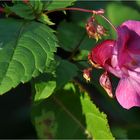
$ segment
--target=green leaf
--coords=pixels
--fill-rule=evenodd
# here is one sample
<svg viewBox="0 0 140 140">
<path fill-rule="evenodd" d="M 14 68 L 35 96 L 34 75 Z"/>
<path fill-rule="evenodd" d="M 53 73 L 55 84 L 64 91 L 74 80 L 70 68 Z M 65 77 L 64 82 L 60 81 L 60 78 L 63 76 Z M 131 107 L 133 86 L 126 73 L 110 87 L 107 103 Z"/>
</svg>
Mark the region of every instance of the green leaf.
<svg viewBox="0 0 140 140">
<path fill-rule="evenodd" d="M 55 79 L 50 75 L 44 74 L 42 75 L 38 78 L 35 80 L 35 85 L 34 83 L 35 88 L 35 92 L 36 92 L 34 97 L 34 101 L 41 100 L 49 97 L 54 91 L 56 87 L 56 83 Z"/>
<path fill-rule="evenodd" d="M 39 102 L 35 104 L 34 105 L 32 111 L 32 119 L 34 124 L 36 128 L 37 134 L 39 138 L 43 138 L 68 139 L 83 139 L 87 138 L 102 139 L 100 138 L 109 139 L 113 139 L 113 137 L 110 131 L 105 114 L 99 112 L 99 111 L 90 99 L 87 93 L 78 91 L 80 90 L 71 83 L 70 83 L 65 86 L 63 90 L 61 90 L 55 94 L 56 95 L 49 98 L 43 102 Z"/>
<path fill-rule="evenodd" d="M 43 4 L 41 0 L 30 0 L 30 2 L 32 9 L 35 13 L 36 14 L 40 14 L 42 12 L 43 8 Z"/>
<path fill-rule="evenodd" d="M 41 100 L 47 98 L 57 90 L 61 88 L 67 83 L 74 77 L 78 74 L 77 73 L 78 68 L 73 64 L 65 60 L 59 60 L 59 62 L 55 64 L 57 65 L 56 68 L 56 72 L 52 72 L 51 74 L 45 73 L 36 78 L 33 83 L 33 87 L 35 87 L 35 91 L 34 100 L 36 101 Z M 65 74 L 66 76 L 63 75 Z"/>
<path fill-rule="evenodd" d="M 51 10 L 59 8 L 63 8 L 68 6 L 72 6 L 73 4 L 76 0 L 66 0 L 68 1 L 60 0 L 54 0 L 48 5 L 47 10 Z"/>
<path fill-rule="evenodd" d="M 39 76 L 32 80 L 31 85 L 32 85 L 33 95 L 33 100 L 36 101 L 37 101 L 48 98 L 54 91 L 56 88 L 56 78 L 55 74 L 56 76 L 55 72 L 56 74 L 56 69 L 60 63 L 58 60 L 60 59 L 57 57 L 54 58 L 56 59 L 50 62 L 50 63 L 45 70 L 45 73 L 39 75 Z"/>
<path fill-rule="evenodd" d="M 15 87 L 21 82 L 23 83 L 29 81 L 32 77 L 36 77 L 40 72 L 43 72 L 53 59 L 54 55 L 54 52 L 56 52 L 57 42 L 56 38 L 54 35 L 52 30 L 47 26 L 37 22 L 28 22 L 21 20 L 5 19 L 1 19 L 0 22 L 0 53 L 0 94 L 2 94 Z"/>
<path fill-rule="evenodd" d="M 109 5 L 108 3 L 107 10 L 107 14 L 109 18 L 114 25 L 119 25 L 123 22 L 127 20 L 139 20 L 140 16 L 139 12 L 132 8 L 131 8 L 119 3 L 110 3 Z"/>
<path fill-rule="evenodd" d="M 20 17 L 28 20 L 32 20 L 36 18 L 41 13 L 43 9 L 43 3 L 39 0 L 34 0 L 36 1 L 30 0 L 29 2 L 25 3 L 21 1 L 17 1 L 13 6 L 6 6 L 6 9 L 9 10 L 14 13 Z"/>
<path fill-rule="evenodd" d="M 140 6 L 140 1 L 138 0 L 136 0 L 137 5 Z"/>
<path fill-rule="evenodd" d="M 20 17 L 28 20 L 32 20 L 35 19 L 35 15 L 33 10 L 32 10 L 30 6 L 23 3 L 18 3 L 16 4 L 11 7 L 9 6 L 5 8 L 8 10 L 9 10 L 14 13 Z"/>
<path fill-rule="evenodd" d="M 56 69 L 60 64 L 61 58 L 59 56 L 55 55 L 54 56 L 54 60 L 51 61 L 49 65 L 46 66 L 45 73 L 55 75 L 56 71 Z"/>
<path fill-rule="evenodd" d="M 81 43 L 80 42 L 80 46 L 79 49 L 82 50 L 86 50 L 91 51 L 91 50 L 96 44 L 96 40 L 88 37 L 88 35 L 86 34 Z"/>
<path fill-rule="evenodd" d="M 74 57 L 73 59 L 77 61 L 77 60 L 81 61 L 79 60 L 85 60 L 89 61 L 87 60 L 89 52 L 88 50 L 81 50 L 79 54 Z"/>
<path fill-rule="evenodd" d="M 112 132 L 116 139 L 128 139 L 127 132 L 126 128 L 124 128 L 121 126 L 119 127 L 117 126 L 117 127 L 114 127 L 112 128 Z M 133 138 L 135 138 L 133 137 Z M 133 135 L 134 136 L 134 135 Z"/>
<path fill-rule="evenodd" d="M 60 47 L 61 47 L 66 50 L 68 51 L 72 51 L 75 48 L 80 45 L 81 42 L 85 36 L 86 35 L 85 30 L 85 29 L 81 27 L 76 24 L 72 23 L 69 23 L 65 21 L 61 22 L 61 23 L 58 28 L 58 38 L 61 44 L 60 43 Z"/>
<path fill-rule="evenodd" d="M 46 15 L 42 13 L 37 19 L 39 21 L 45 24 L 52 25 L 54 25 L 54 23 L 50 21 L 49 17 Z"/>
<path fill-rule="evenodd" d="M 58 89 L 65 85 L 65 84 L 74 78 L 78 73 L 77 74 L 78 69 L 76 65 L 70 62 L 65 60 L 61 60 L 60 63 L 56 69 L 56 79 L 57 87 Z"/>
<path fill-rule="evenodd" d="M 86 119 L 87 129 L 94 139 L 113 139 L 113 137 L 110 131 L 106 116 L 105 114 L 100 112 L 92 102 L 89 97 L 85 92 L 84 95 L 80 97 L 81 102 L 83 111 L 83 115 L 84 114 Z"/>
<path fill-rule="evenodd" d="M 42 0 L 43 6 L 43 10 L 47 10 L 48 5 L 52 3 L 52 0 L 46 1 Z"/>
</svg>

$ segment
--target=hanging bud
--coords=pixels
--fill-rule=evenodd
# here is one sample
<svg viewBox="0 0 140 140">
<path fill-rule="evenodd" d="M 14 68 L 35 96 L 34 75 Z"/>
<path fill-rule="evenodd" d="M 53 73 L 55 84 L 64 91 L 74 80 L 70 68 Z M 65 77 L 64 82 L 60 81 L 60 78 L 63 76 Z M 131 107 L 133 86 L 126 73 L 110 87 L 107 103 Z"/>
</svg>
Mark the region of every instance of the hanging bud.
<svg viewBox="0 0 140 140">
<path fill-rule="evenodd" d="M 112 87 L 111 82 L 109 76 L 107 72 L 104 72 L 100 77 L 100 81 L 99 79 L 100 83 L 101 87 L 102 86 L 109 96 L 109 97 L 113 98 Z"/>
<path fill-rule="evenodd" d="M 105 28 L 103 26 L 99 25 L 97 25 L 97 33 L 101 36 L 105 35 L 103 36 L 107 35 L 106 32 L 107 32 Z"/>
<path fill-rule="evenodd" d="M 95 16 L 94 18 L 93 16 L 89 18 L 86 25 L 86 29 L 88 34 L 90 38 L 92 38 L 96 39 L 97 42 L 99 39 L 101 39 L 102 36 L 106 36 L 107 34 L 106 33 L 107 31 L 102 25 L 98 24 L 98 23 L 95 18 Z"/>
<path fill-rule="evenodd" d="M 91 74 L 92 68 L 86 68 L 88 69 L 84 69 L 83 72 L 83 76 L 86 80 L 88 83 L 91 79 Z"/>
</svg>

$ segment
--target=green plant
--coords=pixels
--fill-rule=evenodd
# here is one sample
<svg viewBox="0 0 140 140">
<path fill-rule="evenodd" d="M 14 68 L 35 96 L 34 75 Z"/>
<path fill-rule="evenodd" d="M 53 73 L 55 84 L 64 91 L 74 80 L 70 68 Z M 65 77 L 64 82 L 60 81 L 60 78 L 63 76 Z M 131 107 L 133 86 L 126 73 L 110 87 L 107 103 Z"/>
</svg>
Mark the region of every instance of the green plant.
<svg viewBox="0 0 140 140">
<path fill-rule="evenodd" d="M 110 139 L 114 139 L 111 133 L 106 115 L 97 108 L 92 99 L 89 92 L 86 87 L 88 84 L 83 77 L 83 70 L 91 65 L 87 61 L 88 54 L 92 47 L 96 44 L 96 40 L 100 39 L 105 34 L 104 38 L 108 38 L 111 36 L 107 35 L 106 30 L 104 30 L 103 34 L 96 29 L 94 36 L 88 35 L 92 38 L 88 38 L 87 30 L 89 34 L 89 29 L 86 30 L 84 25 L 90 17 L 97 16 L 99 23 L 103 23 L 100 26 L 108 27 L 111 30 L 107 22 L 114 28 L 114 27 L 103 15 L 103 10 L 92 10 L 70 7 L 76 0 L 62 1 L 57 0 L 45 1 L 38 0 L 34 1 L 30 0 L 24 0 L 22 1 L 14 0 L 10 3 L 13 5 L 4 4 L 0 11 L 4 14 L 5 17 L 0 19 L 0 93 L 1 95 L 23 83 L 30 82 L 32 89 L 32 109 L 31 118 L 37 132 L 38 138 L 60 138 L 103 139 L 101 138 Z M 75 13 L 71 13 L 71 18 L 69 22 L 64 20 L 59 23 L 53 22 L 53 12 L 61 11 L 67 14 L 67 11 L 74 11 L 72 10 L 86 12 L 84 20 L 79 19 L 78 21 L 74 19 Z M 95 28 L 99 27 L 97 22 Z M 94 88 L 98 85 L 94 84 Z"/>
</svg>

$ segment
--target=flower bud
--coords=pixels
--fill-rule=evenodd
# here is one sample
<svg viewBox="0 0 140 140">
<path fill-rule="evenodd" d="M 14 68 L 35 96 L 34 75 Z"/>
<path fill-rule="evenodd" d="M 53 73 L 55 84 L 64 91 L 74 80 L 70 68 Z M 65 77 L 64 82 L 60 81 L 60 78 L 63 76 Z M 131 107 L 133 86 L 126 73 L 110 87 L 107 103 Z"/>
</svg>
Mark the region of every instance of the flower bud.
<svg viewBox="0 0 140 140">
<path fill-rule="evenodd" d="M 90 38 L 92 38 L 96 39 L 97 42 L 100 38 L 101 40 L 101 37 L 107 35 L 106 32 L 106 30 L 102 25 L 98 24 L 98 23 L 95 18 L 96 17 L 90 17 L 87 22 L 86 27 L 87 32 Z"/>
<path fill-rule="evenodd" d="M 83 72 L 83 76 L 86 80 L 88 83 L 91 79 L 91 74 L 92 68 L 86 68 L 88 69 L 84 69 Z"/>
<path fill-rule="evenodd" d="M 113 98 L 112 87 L 112 86 L 109 76 L 107 72 L 105 72 L 100 76 L 100 80 L 99 81 L 101 86 L 102 86 L 109 96 L 109 97 Z"/>
</svg>

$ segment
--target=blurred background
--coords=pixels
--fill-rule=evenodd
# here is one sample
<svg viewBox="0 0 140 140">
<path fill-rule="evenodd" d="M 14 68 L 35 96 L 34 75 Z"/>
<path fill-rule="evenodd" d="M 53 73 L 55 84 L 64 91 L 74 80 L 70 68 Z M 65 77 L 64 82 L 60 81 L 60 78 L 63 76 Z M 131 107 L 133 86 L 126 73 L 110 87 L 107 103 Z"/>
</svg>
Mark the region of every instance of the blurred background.
<svg viewBox="0 0 140 140">
<path fill-rule="evenodd" d="M 32 125 L 30 113 L 31 111 L 31 88 L 30 83 L 20 85 L 16 88 L 1 96 L 0 97 L 0 138 L 37 138 L 35 130 L 33 125 Z M 108 121 L 110 125 L 112 133 L 113 133 L 114 137 L 118 139 L 123 138 L 140 138 L 140 118 L 139 120 L 140 112 L 140 108 L 133 108 L 129 110 L 125 110 L 119 105 L 115 99 L 110 99 L 105 92 L 100 86 L 98 82 L 98 78 L 100 73 L 95 70 L 93 73 L 94 83 L 88 84 L 83 83 L 83 86 L 88 89 L 91 94 L 93 100 L 99 109 L 107 114 Z M 123 1 L 119 0 L 115 1 L 95 1 L 89 0 L 91 1 L 77 1 L 73 7 L 79 7 L 87 9 L 105 9 L 105 14 L 112 23 L 116 26 L 120 25 L 123 22 L 130 19 L 133 20 L 140 20 L 140 1 Z M 84 29 L 86 21 L 89 16 L 87 13 L 76 12 L 72 12 L 68 11 L 66 15 L 62 12 L 58 12 L 52 13 L 48 16 L 57 24 L 51 28 L 55 29 L 59 31 L 60 23 L 64 20 L 68 22 L 72 22 L 80 25 Z M 115 38 L 115 34 L 108 24 L 100 19 L 101 24 L 105 25 L 110 35 L 105 38 Z M 65 58 L 69 54 L 58 48 L 58 54 Z M 114 86 L 116 86 L 118 79 L 114 79 Z M 1 7 L 4 1 L 0 1 Z M 97 42 L 93 41 L 92 43 L 93 45 Z M 0 18 L 3 18 L 3 15 L 0 15 Z M 11 4 L 8 1 L 7 4 Z M 92 93 L 94 89 L 94 95 Z M 90 45 L 89 50 L 91 46 Z"/>
</svg>

